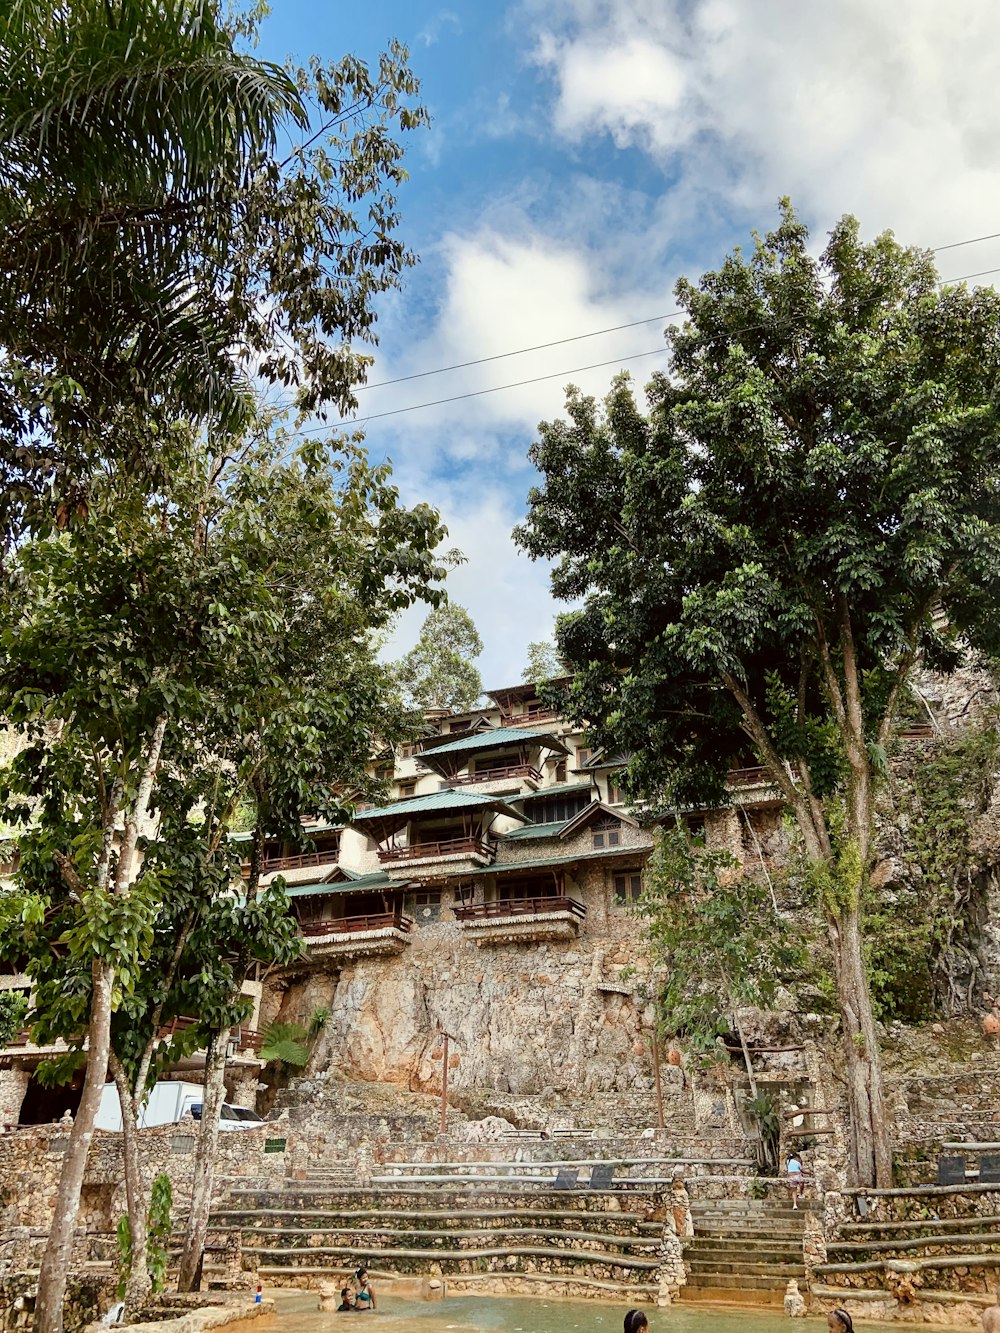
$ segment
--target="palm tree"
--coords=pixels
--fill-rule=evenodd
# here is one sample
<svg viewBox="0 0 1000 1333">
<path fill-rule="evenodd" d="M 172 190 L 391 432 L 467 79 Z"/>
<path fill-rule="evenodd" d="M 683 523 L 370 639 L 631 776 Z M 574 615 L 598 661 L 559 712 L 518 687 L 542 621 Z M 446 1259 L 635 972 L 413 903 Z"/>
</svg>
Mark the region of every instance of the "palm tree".
<svg viewBox="0 0 1000 1333">
<path fill-rule="evenodd" d="M 216 0 L 66 0 L 13 0 L 0 9 L 0 57 L 5 73 L 0 92 L 0 345 L 8 357 L 80 383 L 91 406 L 119 398 L 124 381 L 140 381 L 151 398 L 165 392 L 194 414 L 234 407 L 236 389 L 221 311 L 226 297 L 217 280 L 227 267 L 234 197 L 245 191 L 284 122 L 309 123 L 297 86 L 282 69 L 234 50 L 233 35 L 219 21 Z"/>
</svg>

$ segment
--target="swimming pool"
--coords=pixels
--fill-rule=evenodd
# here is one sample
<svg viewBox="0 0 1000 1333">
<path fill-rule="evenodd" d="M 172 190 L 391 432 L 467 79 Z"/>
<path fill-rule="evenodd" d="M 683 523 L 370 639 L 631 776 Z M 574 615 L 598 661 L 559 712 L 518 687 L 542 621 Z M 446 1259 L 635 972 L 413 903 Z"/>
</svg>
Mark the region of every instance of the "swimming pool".
<svg viewBox="0 0 1000 1333">
<path fill-rule="evenodd" d="M 534 1297 L 509 1297 L 459 1295 L 437 1303 L 394 1296 L 389 1289 L 377 1290 L 379 1307 L 375 1316 L 317 1312 L 317 1293 L 282 1290 L 267 1293 L 277 1303 L 278 1333 L 333 1333 L 348 1320 L 373 1318 L 380 1333 L 491 1333 L 620 1333 L 627 1305 Z M 676 1305 L 662 1310 L 646 1304 L 651 1333 L 789 1333 L 792 1326 L 801 1333 L 815 1333 L 826 1328 L 825 1318 L 790 1321 L 779 1308 L 759 1310 Z"/>
</svg>

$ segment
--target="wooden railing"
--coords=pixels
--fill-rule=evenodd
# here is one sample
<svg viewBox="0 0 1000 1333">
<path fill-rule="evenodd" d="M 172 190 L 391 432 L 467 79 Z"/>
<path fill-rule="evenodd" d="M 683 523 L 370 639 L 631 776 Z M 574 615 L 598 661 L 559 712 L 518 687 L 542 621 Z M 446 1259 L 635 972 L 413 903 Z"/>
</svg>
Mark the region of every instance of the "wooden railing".
<svg viewBox="0 0 1000 1333">
<path fill-rule="evenodd" d="M 728 770 L 726 781 L 729 786 L 746 786 L 767 784 L 771 781 L 767 768 L 763 766 L 753 766 L 744 768 Z"/>
<path fill-rule="evenodd" d="M 902 726 L 898 731 L 898 735 L 901 740 L 918 740 L 933 739 L 935 735 L 935 728 L 929 723 L 916 723 Z"/>
<path fill-rule="evenodd" d="M 505 781 L 517 778 L 528 778 L 539 783 L 543 775 L 531 764 L 518 764 L 491 768 L 483 770 L 479 769 L 467 774 L 461 774 L 448 779 L 448 786 L 452 787 L 497 781 Z"/>
<path fill-rule="evenodd" d="M 357 932 L 393 928 L 409 933 L 413 925 L 413 919 L 399 911 L 385 913 L 329 919 L 300 924 L 300 931 L 307 940 L 311 937 L 338 934 L 349 934 Z"/>
<path fill-rule="evenodd" d="M 491 844 L 480 838 L 470 837 L 433 842 L 422 842 L 400 847 L 379 848 L 378 859 L 383 862 L 404 861 L 418 859 L 426 859 L 456 855 L 474 855 L 489 859 L 493 857 L 495 850 Z"/>
<path fill-rule="evenodd" d="M 532 706 L 521 712 L 502 712 L 501 716 L 504 724 L 514 726 L 525 723 L 532 723 L 540 721 L 551 721 L 560 719 L 560 713 L 541 705 Z"/>
<path fill-rule="evenodd" d="M 339 853 L 339 845 L 328 848 L 299 854 L 264 858 L 261 869 L 261 874 L 269 874 L 274 872 L 333 863 L 337 861 Z M 250 864 L 247 860 L 241 867 L 241 873 L 244 878 L 250 878 Z"/>
<path fill-rule="evenodd" d="M 572 898 L 564 896 L 553 896 L 528 899 L 499 900 L 492 902 L 469 905 L 455 908 L 455 917 L 461 921 L 470 921 L 517 915 L 536 915 L 541 913 L 562 912 L 569 912 L 581 919 L 586 916 L 586 906 Z"/>
</svg>

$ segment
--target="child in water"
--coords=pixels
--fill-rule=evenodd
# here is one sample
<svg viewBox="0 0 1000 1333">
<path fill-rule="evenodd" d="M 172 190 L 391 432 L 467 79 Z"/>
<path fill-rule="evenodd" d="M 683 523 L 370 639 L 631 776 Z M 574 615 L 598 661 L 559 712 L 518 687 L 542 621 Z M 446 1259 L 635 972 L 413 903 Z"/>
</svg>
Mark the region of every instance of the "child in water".
<svg viewBox="0 0 1000 1333">
<path fill-rule="evenodd" d="M 642 1311 L 638 1309 L 632 1309 L 627 1312 L 624 1321 L 624 1333 L 648 1333 L 649 1326 L 646 1314 Z"/>
</svg>

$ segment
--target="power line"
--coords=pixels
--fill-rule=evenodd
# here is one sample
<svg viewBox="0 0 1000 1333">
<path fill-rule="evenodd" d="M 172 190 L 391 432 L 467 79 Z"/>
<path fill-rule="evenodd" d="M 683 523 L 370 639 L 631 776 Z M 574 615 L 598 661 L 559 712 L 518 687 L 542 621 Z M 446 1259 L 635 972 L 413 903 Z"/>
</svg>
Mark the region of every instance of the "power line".
<svg viewBox="0 0 1000 1333">
<path fill-rule="evenodd" d="M 677 317 L 685 312 L 678 310 L 668 314 L 656 316 L 586 333 L 488 356 L 465 362 L 383 381 L 358 386 L 356 392 L 393 385 L 515 356 L 632 328 Z"/>
<path fill-rule="evenodd" d="M 357 386 L 355 392 L 363 392 L 382 387 L 387 387 L 483 364 L 579 341 L 656 322 L 664 321 L 684 315 L 684 311 L 676 310 L 667 314 L 655 316 L 539 344 L 527 346 L 488 356 L 374 383 Z M 1000 232 L 929 248 L 935 253 L 994 239 L 1000 239 Z M 955 282 L 992 273 L 999 270 L 988 270 L 981 272 L 943 281 Z"/>
</svg>

